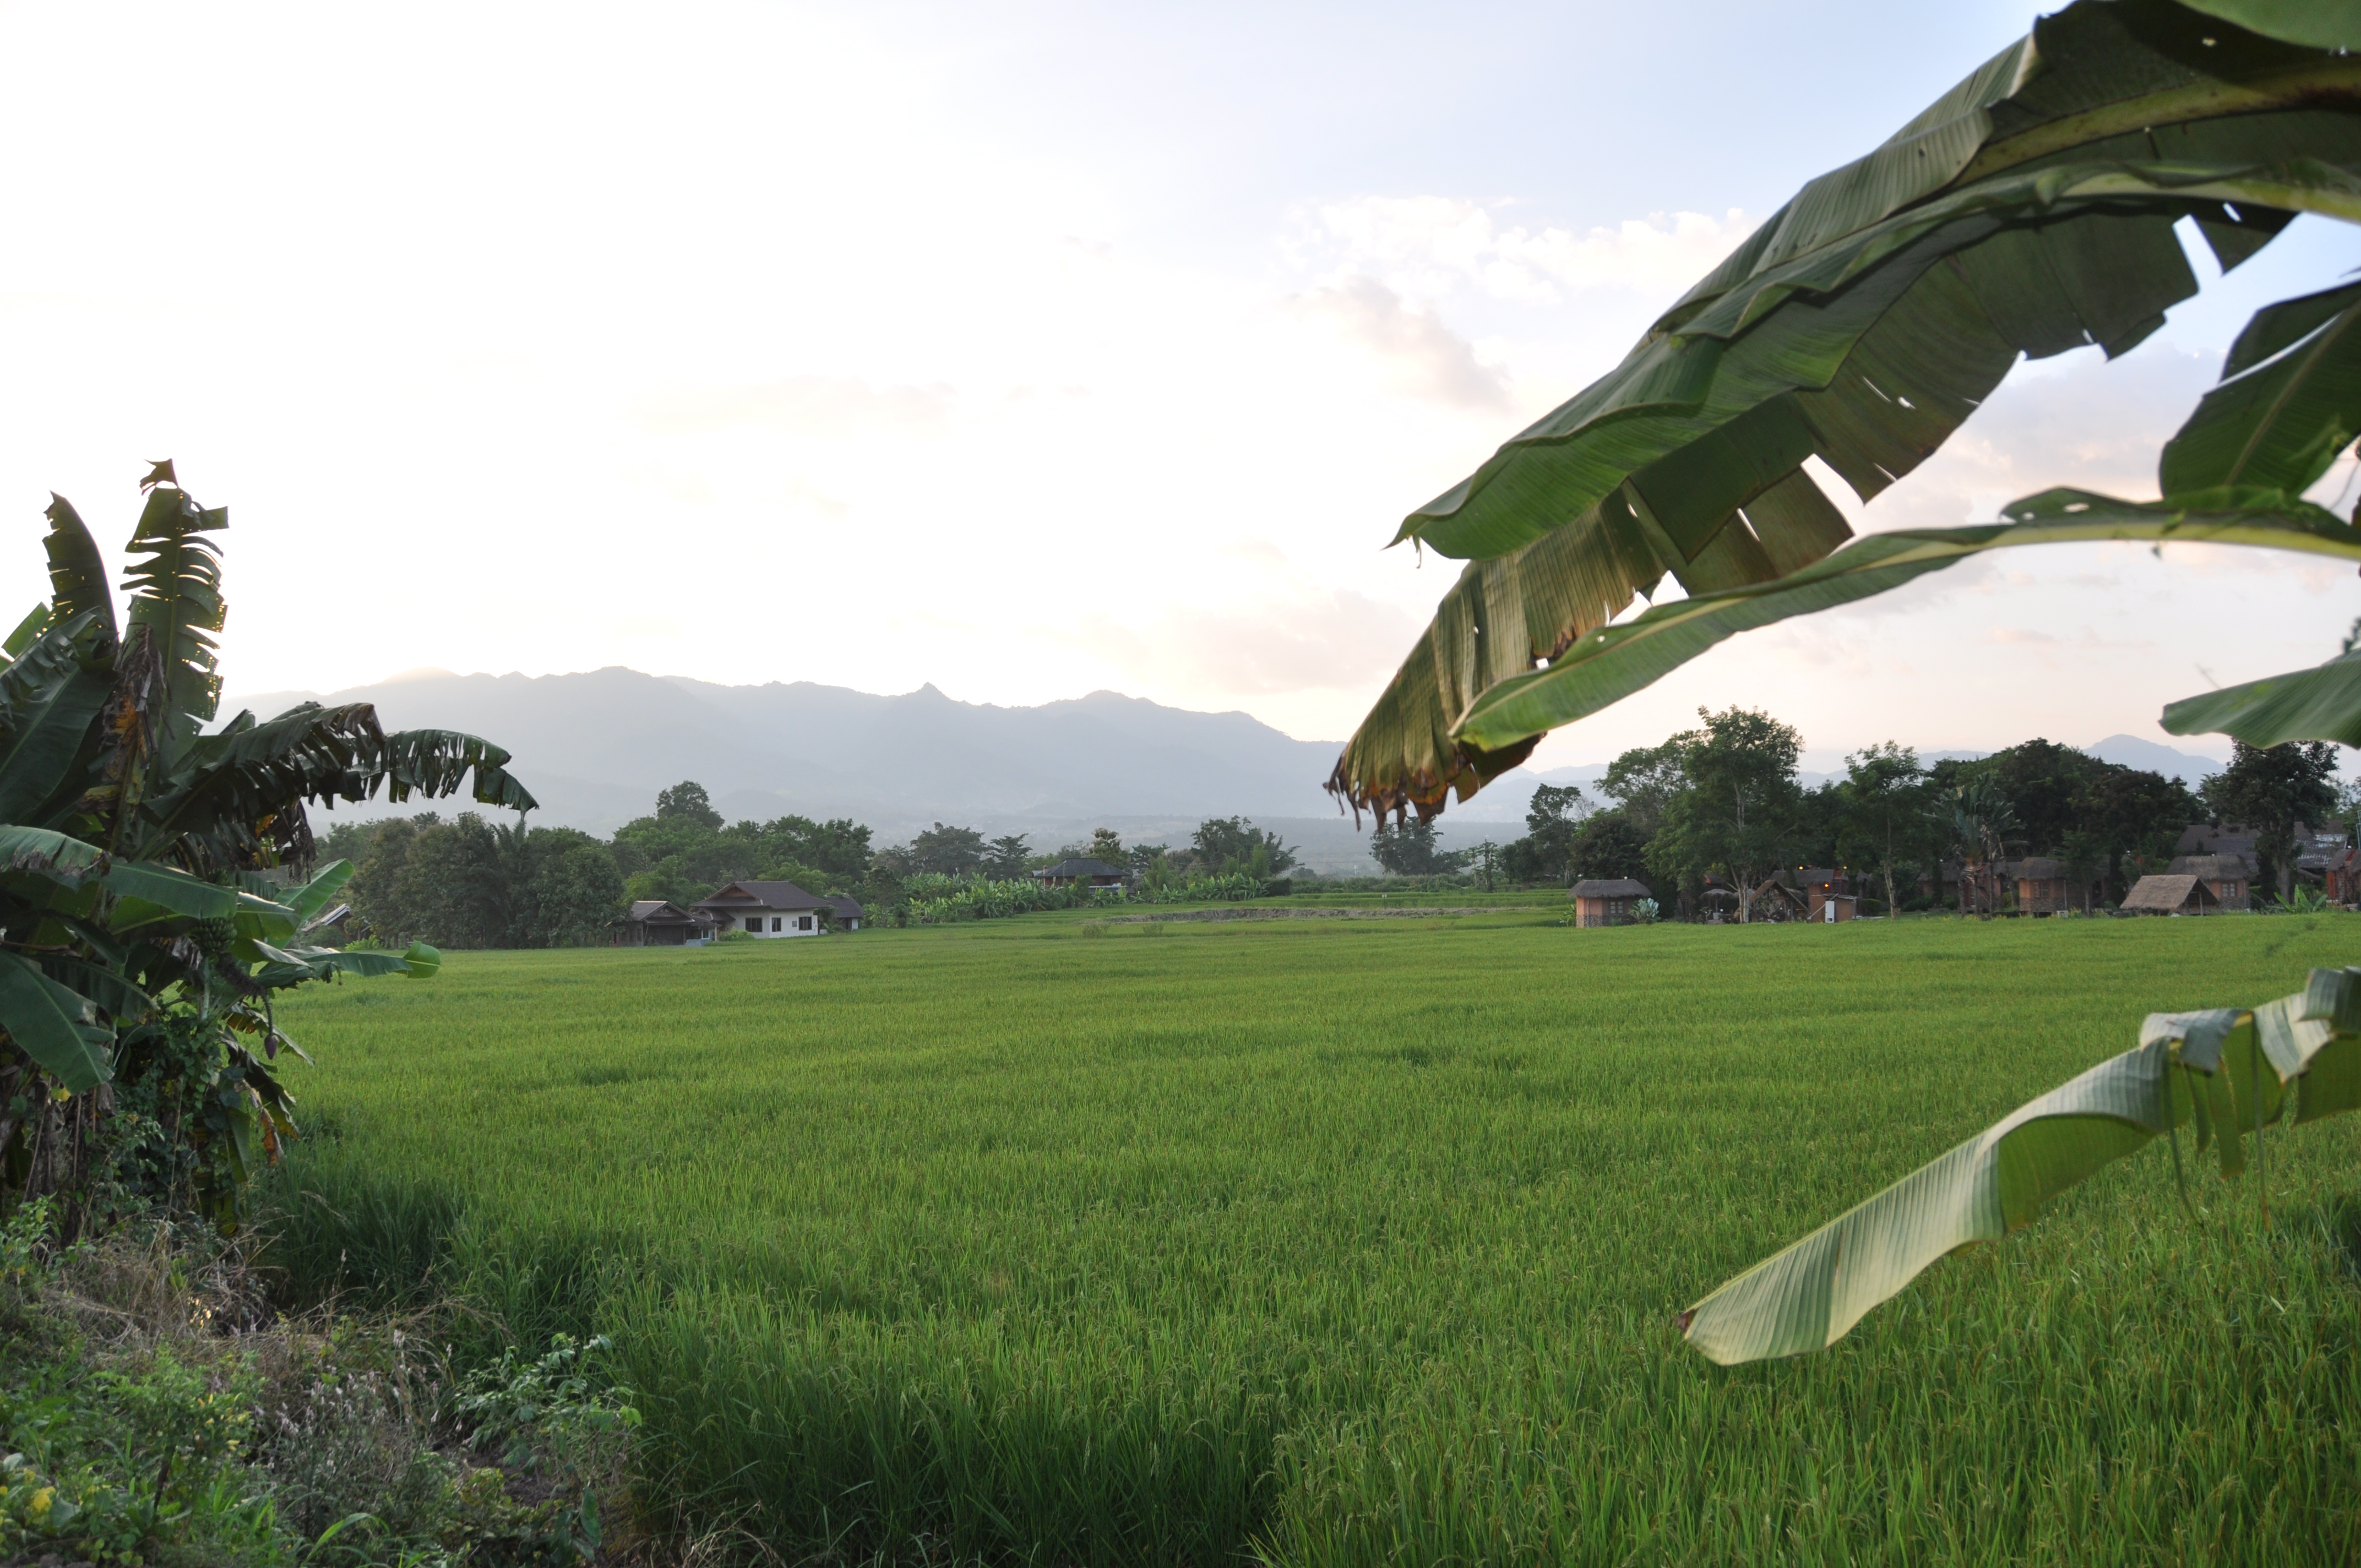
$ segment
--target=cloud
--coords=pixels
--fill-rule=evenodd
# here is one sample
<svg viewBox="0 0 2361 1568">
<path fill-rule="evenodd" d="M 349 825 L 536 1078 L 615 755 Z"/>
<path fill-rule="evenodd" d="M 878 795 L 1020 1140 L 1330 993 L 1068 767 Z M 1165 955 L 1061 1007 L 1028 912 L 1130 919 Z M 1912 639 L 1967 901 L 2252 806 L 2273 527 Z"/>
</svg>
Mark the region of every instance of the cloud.
<svg viewBox="0 0 2361 1568">
<path fill-rule="evenodd" d="M 956 398 L 948 385 L 876 387 L 859 378 L 800 376 L 763 381 L 679 389 L 642 398 L 631 411 L 642 427 L 664 433 L 697 433 L 757 423 L 804 435 L 839 435 L 860 432 L 879 432 L 906 436 L 934 436 L 947 429 Z"/>
<path fill-rule="evenodd" d="M 1413 395 L 1469 408 L 1501 409 L 1509 404 L 1508 379 L 1502 371 L 1478 362 L 1473 345 L 1451 332 L 1431 310 L 1405 300 L 1380 280 L 1362 273 L 1350 275 L 1292 298 L 1289 307 L 1299 316 L 1322 323 L 1385 364 L 1396 387 Z"/>
<path fill-rule="evenodd" d="M 1652 291 L 1686 286 L 1708 272 L 1756 226 L 1756 221 L 1733 207 L 1719 220 L 1696 212 L 1663 213 L 1580 233 L 1563 227 L 1499 227 L 1488 207 L 1463 199 L 1422 196 L 1403 198 L 1372 197 L 1321 206 L 1307 223 L 1297 248 L 1318 263 L 1375 273 L 1405 293 L 1434 297 L 1469 287 L 1498 299 L 1530 304 L 1557 303 L 1568 292 L 1609 289 Z"/>
</svg>

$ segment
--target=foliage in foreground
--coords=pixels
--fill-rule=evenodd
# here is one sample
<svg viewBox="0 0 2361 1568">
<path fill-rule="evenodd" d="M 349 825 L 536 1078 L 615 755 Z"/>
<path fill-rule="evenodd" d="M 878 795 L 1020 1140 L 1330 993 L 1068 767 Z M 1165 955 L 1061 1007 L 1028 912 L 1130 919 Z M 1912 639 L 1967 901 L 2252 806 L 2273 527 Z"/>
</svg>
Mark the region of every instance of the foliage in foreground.
<svg viewBox="0 0 2361 1568">
<path fill-rule="evenodd" d="M 190 1568 L 550 1568 L 591 1562 L 629 1503 L 623 1481 L 629 1433 L 639 1416 L 605 1372 L 606 1343 L 560 1342 L 538 1360 L 511 1354 L 458 1377 L 429 1335 L 433 1321 L 325 1315 L 292 1322 L 272 1317 L 244 1255 L 149 1221 L 97 1240 L 61 1245 L 46 1199 L 20 1205 L 0 1233 L 0 1562 L 64 1557 L 96 1564 L 183 1564 Z"/>
</svg>

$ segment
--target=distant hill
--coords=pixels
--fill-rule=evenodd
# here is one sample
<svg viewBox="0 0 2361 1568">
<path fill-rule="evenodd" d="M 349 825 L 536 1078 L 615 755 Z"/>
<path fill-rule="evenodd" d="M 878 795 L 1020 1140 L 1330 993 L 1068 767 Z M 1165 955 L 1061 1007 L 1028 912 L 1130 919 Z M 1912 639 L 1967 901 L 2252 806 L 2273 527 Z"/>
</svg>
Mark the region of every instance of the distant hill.
<svg viewBox="0 0 2361 1568">
<path fill-rule="evenodd" d="M 1134 841 L 1180 841 L 1205 817 L 1244 815 L 1279 828 L 1325 870 L 1369 869 L 1365 839 L 1322 789 L 1342 743 L 1297 740 L 1244 713 L 1197 713 L 1104 691 L 1029 708 L 957 702 L 929 685 L 902 696 L 879 696 L 808 683 L 733 686 L 615 668 L 538 677 L 416 671 L 375 685 L 330 693 L 279 692 L 225 699 L 225 715 L 248 707 L 266 717 L 302 700 L 375 703 L 387 728 L 437 727 L 478 733 L 512 751 L 515 772 L 544 805 L 536 820 L 603 834 L 652 810 L 657 790 L 688 778 L 705 784 L 726 817 L 850 817 L 873 826 L 880 844 L 900 839 L 939 819 L 994 833 L 1024 832 L 1047 850 L 1110 824 Z"/>
<path fill-rule="evenodd" d="M 2157 742 L 2126 734 L 2115 734 L 2081 749 L 2103 761 L 2177 778 L 2192 790 L 2207 777 L 2222 772 L 2227 764 L 2215 757 L 2180 751 Z"/>
</svg>

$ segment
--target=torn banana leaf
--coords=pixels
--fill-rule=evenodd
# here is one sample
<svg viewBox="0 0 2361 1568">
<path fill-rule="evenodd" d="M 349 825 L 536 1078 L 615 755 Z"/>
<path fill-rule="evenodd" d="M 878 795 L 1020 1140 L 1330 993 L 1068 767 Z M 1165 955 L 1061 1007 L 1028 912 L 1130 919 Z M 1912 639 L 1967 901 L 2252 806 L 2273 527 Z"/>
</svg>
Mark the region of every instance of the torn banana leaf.
<svg viewBox="0 0 2361 1568">
<path fill-rule="evenodd" d="M 2361 532 L 2332 513 L 2274 490 L 2224 490 L 2139 504 L 2064 488 L 2013 503 L 2003 510 L 2010 522 L 1939 530 L 1912 530 L 1866 536 L 1817 565 L 1778 579 L 1655 607 L 1631 621 L 1587 633 L 1544 668 L 1499 683 L 1476 698 L 1455 737 L 1461 744 L 1486 751 L 1502 750 L 1603 709 L 1738 632 L 1868 598 L 1983 552 L 2023 545 L 2115 540 L 2244 543 L 2361 561 Z"/>
<path fill-rule="evenodd" d="M 2313 970 L 2305 992 L 2255 1009 L 2149 1015 L 2137 1046 L 2039 1098 L 1806 1238 L 1727 1283 L 1680 1316 L 1678 1325 L 1692 1346 L 1720 1365 L 1797 1354 L 1826 1348 L 1940 1257 L 1975 1243 L 1997 1241 L 2032 1221 L 2048 1202 L 2100 1168 L 2180 1125 L 2195 1123 L 2199 1149 L 2215 1144 L 2225 1178 L 2244 1171 L 2243 1135 L 2279 1120 L 2289 1089 L 2295 1088 L 2299 1124 L 2355 1108 L 2361 1095 L 2361 970 Z"/>
</svg>

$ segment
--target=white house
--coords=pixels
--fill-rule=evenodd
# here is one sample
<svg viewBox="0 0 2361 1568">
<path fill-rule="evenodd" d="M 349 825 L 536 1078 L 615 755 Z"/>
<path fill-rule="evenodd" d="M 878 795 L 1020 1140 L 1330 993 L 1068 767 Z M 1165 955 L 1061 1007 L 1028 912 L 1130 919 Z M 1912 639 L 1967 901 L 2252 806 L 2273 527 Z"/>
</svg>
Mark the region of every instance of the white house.
<svg viewBox="0 0 2361 1568">
<path fill-rule="evenodd" d="M 861 905 L 848 897 L 829 898 L 808 894 L 791 882 L 746 880 L 727 883 L 708 898 L 694 905 L 693 909 L 711 920 L 718 933 L 741 930 L 764 938 L 818 935 L 827 927 L 823 916 L 846 930 L 858 930 L 863 913 Z"/>
</svg>

